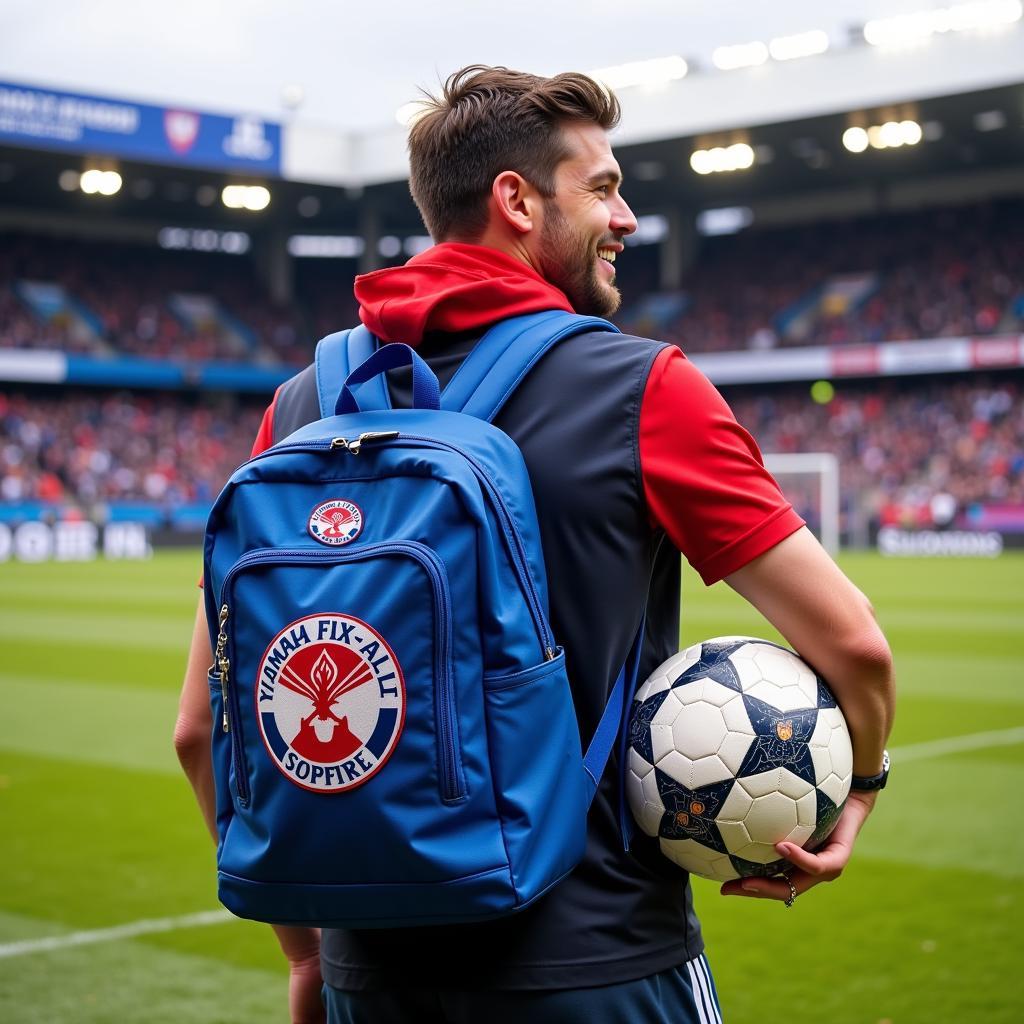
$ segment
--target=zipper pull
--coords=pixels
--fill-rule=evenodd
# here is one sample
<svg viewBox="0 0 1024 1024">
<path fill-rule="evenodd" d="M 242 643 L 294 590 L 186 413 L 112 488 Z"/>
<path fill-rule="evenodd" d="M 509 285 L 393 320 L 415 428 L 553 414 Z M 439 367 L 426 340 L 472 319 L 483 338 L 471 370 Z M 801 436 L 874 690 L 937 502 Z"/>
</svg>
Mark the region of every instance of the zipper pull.
<svg viewBox="0 0 1024 1024">
<path fill-rule="evenodd" d="M 549 647 L 545 651 L 545 660 L 549 662 L 555 660 L 557 656 L 555 650 Z"/>
<path fill-rule="evenodd" d="M 398 439 L 399 431 L 362 432 L 357 438 L 351 441 L 343 437 L 337 437 L 331 440 L 331 448 L 342 448 L 354 455 L 358 455 L 363 444 L 383 442 Z"/>
<path fill-rule="evenodd" d="M 230 729 L 228 714 L 228 679 L 230 664 L 226 654 L 227 637 L 226 626 L 229 612 L 228 605 L 224 604 L 220 609 L 219 620 L 219 630 L 215 654 L 215 661 L 220 677 L 222 700 L 223 704 L 222 723 L 222 731 L 227 733 Z"/>
</svg>

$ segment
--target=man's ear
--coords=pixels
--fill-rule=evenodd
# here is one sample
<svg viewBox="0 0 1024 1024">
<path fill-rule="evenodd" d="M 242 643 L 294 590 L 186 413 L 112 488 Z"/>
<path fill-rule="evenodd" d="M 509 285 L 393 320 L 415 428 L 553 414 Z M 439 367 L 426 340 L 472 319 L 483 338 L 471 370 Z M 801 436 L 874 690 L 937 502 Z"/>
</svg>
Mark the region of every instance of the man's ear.
<svg viewBox="0 0 1024 1024">
<path fill-rule="evenodd" d="M 504 171 L 493 180 L 491 193 L 494 207 L 501 220 L 517 233 L 524 236 L 539 226 L 538 216 L 542 197 L 534 187 L 518 173 L 513 171 Z"/>
</svg>

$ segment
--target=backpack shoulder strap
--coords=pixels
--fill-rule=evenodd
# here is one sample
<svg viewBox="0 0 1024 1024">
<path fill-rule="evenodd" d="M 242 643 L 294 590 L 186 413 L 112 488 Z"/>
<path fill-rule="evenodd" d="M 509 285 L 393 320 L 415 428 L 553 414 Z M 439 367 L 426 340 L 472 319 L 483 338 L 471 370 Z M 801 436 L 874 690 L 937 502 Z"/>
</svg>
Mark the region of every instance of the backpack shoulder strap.
<svg viewBox="0 0 1024 1024">
<path fill-rule="evenodd" d="M 557 310 L 519 316 L 500 322 L 476 344 L 442 394 L 441 403 L 443 410 L 459 411 L 491 422 L 515 389 L 544 354 L 561 340 L 586 331 L 620 332 L 607 320 Z M 588 798 L 593 800 L 617 739 L 621 747 L 628 724 L 644 635 L 644 622 L 642 618 L 627 658 L 620 670 L 598 725 L 585 753 L 584 766 L 588 779 Z M 626 849 L 632 834 L 628 813 L 620 809 L 620 822 Z"/>
<path fill-rule="evenodd" d="M 606 331 L 618 333 L 618 329 L 607 320 L 555 310 L 513 317 L 500 322 L 484 335 L 464 360 L 442 395 L 442 409 L 460 411 L 491 422 L 519 384 L 536 363 L 551 347 L 567 337 L 587 331 Z"/>
<path fill-rule="evenodd" d="M 377 350 L 378 341 L 362 324 L 354 328 L 333 333 L 321 339 L 317 344 L 315 356 L 316 380 L 321 418 L 334 416 L 337 401 L 343 385 L 351 372 L 365 361 Z M 385 376 L 378 376 L 366 382 L 360 397 L 360 407 L 364 409 L 386 409 L 391 407 Z"/>
</svg>

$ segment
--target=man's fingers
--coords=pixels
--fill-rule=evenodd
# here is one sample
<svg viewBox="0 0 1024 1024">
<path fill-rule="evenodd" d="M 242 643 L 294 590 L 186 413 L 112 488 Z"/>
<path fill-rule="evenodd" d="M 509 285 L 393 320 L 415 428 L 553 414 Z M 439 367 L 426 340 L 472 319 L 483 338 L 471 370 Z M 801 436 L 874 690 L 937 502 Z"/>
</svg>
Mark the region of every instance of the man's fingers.
<svg viewBox="0 0 1024 1024">
<path fill-rule="evenodd" d="M 786 872 L 798 895 L 822 882 L 833 881 L 841 875 L 852 854 L 852 848 L 859 826 L 870 810 L 870 805 L 856 803 L 841 816 L 839 822 L 824 846 L 812 853 L 790 842 L 776 844 L 776 851 L 793 865 L 794 870 Z M 730 896 L 734 895 L 785 901 L 792 895 L 785 879 L 754 877 L 725 882 L 720 889 L 722 895 Z"/>
<path fill-rule="evenodd" d="M 838 877 L 848 861 L 851 851 L 849 847 L 836 843 L 831 843 L 816 853 L 812 853 L 790 843 L 781 843 L 776 845 L 776 850 L 798 868 L 807 874 L 817 878 Z"/>
<path fill-rule="evenodd" d="M 820 856 L 811 853 L 791 843 L 781 843 L 776 845 L 776 850 L 784 857 L 801 870 L 813 876 L 822 875 L 826 869 L 822 864 Z"/>
<path fill-rule="evenodd" d="M 757 877 L 734 880 L 724 883 L 720 891 L 722 895 L 734 895 L 782 901 L 789 899 L 791 895 L 789 885 L 784 879 L 778 878 Z M 794 872 L 790 878 L 799 895 L 815 882 L 799 872 Z"/>
</svg>

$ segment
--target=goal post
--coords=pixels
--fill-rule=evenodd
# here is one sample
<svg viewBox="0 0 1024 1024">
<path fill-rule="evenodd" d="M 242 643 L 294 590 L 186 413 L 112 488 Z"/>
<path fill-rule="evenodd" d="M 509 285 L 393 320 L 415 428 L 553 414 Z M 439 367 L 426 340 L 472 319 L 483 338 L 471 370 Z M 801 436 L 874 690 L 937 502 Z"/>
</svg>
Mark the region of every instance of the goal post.
<svg viewBox="0 0 1024 1024">
<path fill-rule="evenodd" d="M 783 492 L 806 521 L 828 552 L 834 556 L 839 552 L 840 529 L 839 465 L 836 455 L 826 452 L 774 453 L 764 455 L 765 466 L 777 480 Z"/>
</svg>

